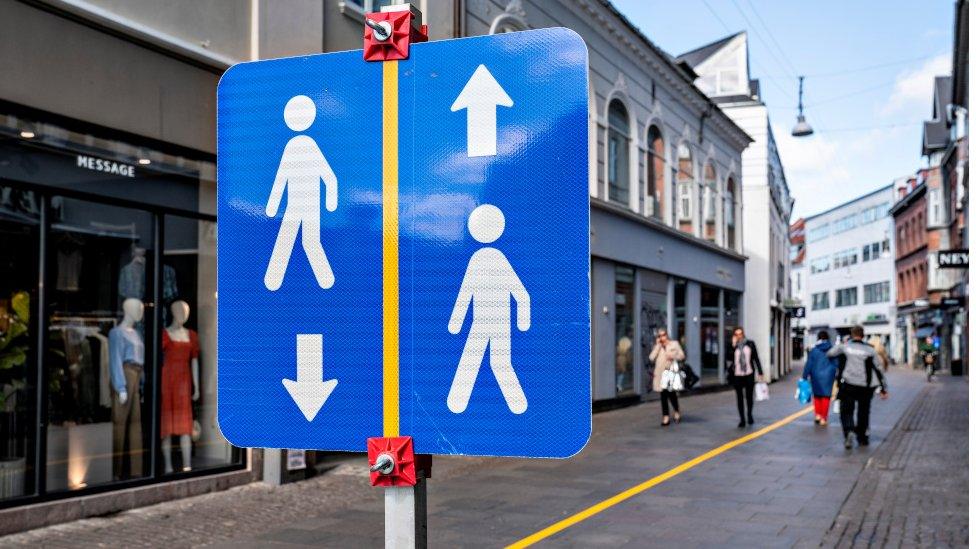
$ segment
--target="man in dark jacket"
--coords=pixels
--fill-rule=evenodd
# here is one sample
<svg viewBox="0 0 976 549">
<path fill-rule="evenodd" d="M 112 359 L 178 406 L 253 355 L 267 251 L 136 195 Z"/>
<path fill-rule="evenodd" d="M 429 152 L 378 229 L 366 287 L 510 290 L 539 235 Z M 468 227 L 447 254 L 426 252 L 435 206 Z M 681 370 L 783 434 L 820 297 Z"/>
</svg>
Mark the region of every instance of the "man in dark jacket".
<svg viewBox="0 0 976 549">
<path fill-rule="evenodd" d="M 763 376 L 763 372 L 757 349 L 753 341 L 745 338 L 744 330 L 741 326 L 735 328 L 732 335 L 733 359 L 728 369 L 728 380 L 735 390 L 740 421 L 738 427 L 743 429 L 747 423 L 751 426 L 754 422 L 752 413 L 756 375 Z"/>
<path fill-rule="evenodd" d="M 850 341 L 836 346 L 827 352 L 827 357 L 839 357 L 838 376 L 840 387 L 838 396 L 841 402 L 841 420 L 844 432 L 844 444 L 847 449 L 852 448 L 855 434 L 860 445 L 869 444 L 868 434 L 871 401 L 876 387 L 880 387 L 882 400 L 888 396 L 886 379 L 880 365 L 880 359 L 872 346 L 864 341 L 864 328 L 859 325 L 852 328 Z M 857 406 L 857 423 L 854 422 L 854 410 Z"/>
<path fill-rule="evenodd" d="M 802 378 L 810 381 L 813 394 L 815 423 L 822 426 L 828 424 L 829 406 L 836 376 L 838 359 L 826 356 L 832 346 L 829 340 L 829 334 L 825 331 L 819 331 L 817 344 L 810 350 L 803 373 Z"/>
</svg>

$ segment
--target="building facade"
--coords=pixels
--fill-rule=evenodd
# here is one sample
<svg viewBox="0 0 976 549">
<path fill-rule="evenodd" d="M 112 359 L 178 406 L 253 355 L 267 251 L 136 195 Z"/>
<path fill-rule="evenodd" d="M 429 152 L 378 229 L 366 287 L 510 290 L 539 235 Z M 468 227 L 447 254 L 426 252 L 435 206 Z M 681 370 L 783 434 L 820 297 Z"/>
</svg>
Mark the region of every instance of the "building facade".
<svg viewBox="0 0 976 549">
<path fill-rule="evenodd" d="M 233 64 L 249 60 L 322 51 L 323 2 L 301 0 L 280 11 L 267 1 L 204 3 L 180 0 L 163 3 L 100 0 L 23 2 L 0 0 L 0 72 L 17 77 L 0 79 L 0 332 L 12 338 L 0 350 L 0 505 L 0 534 L 220 489 L 260 479 L 264 453 L 232 447 L 221 435 L 216 421 L 215 130 L 215 88 L 222 72 Z M 167 404 L 163 397 L 183 384 L 192 385 L 191 404 Z M 122 303 L 132 301 L 127 322 Z M 128 399 L 119 398 L 119 386 L 127 388 Z M 184 327 L 190 341 L 178 341 Z"/>
<path fill-rule="evenodd" d="M 805 270 L 806 266 L 805 220 L 801 218 L 790 224 L 790 289 L 788 305 L 792 313 L 790 321 L 791 333 L 792 356 L 793 360 L 800 360 L 805 356 L 807 323 L 806 294 L 806 285 L 808 281 L 808 274 Z"/>
<path fill-rule="evenodd" d="M 895 329 L 894 260 L 892 249 L 893 227 L 888 213 L 893 203 L 893 186 L 889 184 L 877 190 L 821 213 L 805 218 L 806 232 L 806 278 L 805 303 L 807 310 L 807 323 L 806 346 L 814 345 L 818 331 L 825 330 L 835 337 L 849 335 L 851 327 L 863 324 L 868 338 L 879 337 L 888 350 L 892 348 Z"/>
<path fill-rule="evenodd" d="M 770 364 L 766 376 L 773 380 L 785 374 L 791 366 L 790 351 L 790 319 L 786 304 L 789 292 L 789 221 L 793 205 L 771 127 L 768 108 L 762 101 L 759 82 L 751 79 L 749 71 L 747 34 L 740 32 L 679 56 L 677 61 L 692 68 L 697 75 L 696 85 L 719 105 L 721 111 L 743 128 L 753 140 L 742 155 L 742 197 L 743 217 L 742 234 L 743 252 L 749 259 L 746 265 L 746 294 L 750 297 L 744 311 L 744 325 L 747 333 L 755 342 L 764 364 Z"/>
<path fill-rule="evenodd" d="M 926 186 L 913 177 L 905 181 L 903 186 L 898 189 L 899 199 L 890 210 L 895 229 L 895 254 L 898 345 L 894 349 L 895 360 L 918 366 L 919 342 L 932 334 L 932 322 L 935 316 L 929 311 L 928 288 L 928 236 L 926 216 Z"/>
</svg>

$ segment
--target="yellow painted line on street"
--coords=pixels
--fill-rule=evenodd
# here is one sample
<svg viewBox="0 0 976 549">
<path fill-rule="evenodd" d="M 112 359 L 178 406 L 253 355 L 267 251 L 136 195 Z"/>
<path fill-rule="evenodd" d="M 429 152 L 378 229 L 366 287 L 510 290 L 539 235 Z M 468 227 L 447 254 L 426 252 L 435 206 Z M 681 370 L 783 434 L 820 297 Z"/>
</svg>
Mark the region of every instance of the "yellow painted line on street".
<svg viewBox="0 0 976 549">
<path fill-rule="evenodd" d="M 796 420 L 812 411 L 812 407 L 807 407 L 772 424 L 724 444 L 679 465 L 670 470 L 598 503 L 588 508 L 518 541 L 508 546 L 507 549 L 518 549 L 530 546 L 631 498 L 686 471 L 729 450 L 767 434 Z"/>
<path fill-rule="evenodd" d="M 398 188 L 398 61 L 383 61 L 382 112 L 382 221 L 383 243 L 382 257 L 383 289 L 383 431 L 386 437 L 399 436 L 399 277 Z"/>
</svg>

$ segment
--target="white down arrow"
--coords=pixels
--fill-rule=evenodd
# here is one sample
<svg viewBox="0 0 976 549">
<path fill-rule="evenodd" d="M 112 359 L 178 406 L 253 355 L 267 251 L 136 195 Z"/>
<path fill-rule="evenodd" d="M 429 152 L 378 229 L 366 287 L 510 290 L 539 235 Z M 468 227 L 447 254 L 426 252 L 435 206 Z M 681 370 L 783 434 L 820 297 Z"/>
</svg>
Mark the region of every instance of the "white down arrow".
<svg viewBox="0 0 976 549">
<path fill-rule="evenodd" d="M 283 384 L 308 421 L 312 421 L 338 384 L 338 380 L 334 379 L 323 381 L 323 346 L 321 334 L 297 334 L 296 346 L 297 354 L 297 380 L 282 379 Z"/>
</svg>

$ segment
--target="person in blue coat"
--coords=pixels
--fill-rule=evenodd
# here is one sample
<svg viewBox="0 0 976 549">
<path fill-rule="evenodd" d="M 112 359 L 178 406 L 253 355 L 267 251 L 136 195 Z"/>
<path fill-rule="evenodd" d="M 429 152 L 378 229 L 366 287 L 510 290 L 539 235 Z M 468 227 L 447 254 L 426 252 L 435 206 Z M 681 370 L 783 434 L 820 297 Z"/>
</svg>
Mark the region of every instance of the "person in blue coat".
<svg viewBox="0 0 976 549">
<path fill-rule="evenodd" d="M 838 358 L 826 355 L 832 346 L 829 340 L 829 334 L 825 331 L 819 331 L 817 344 L 809 351 L 802 377 L 811 382 L 813 396 L 815 417 L 814 422 L 819 425 L 827 425 L 830 401 L 838 366 Z"/>
</svg>

